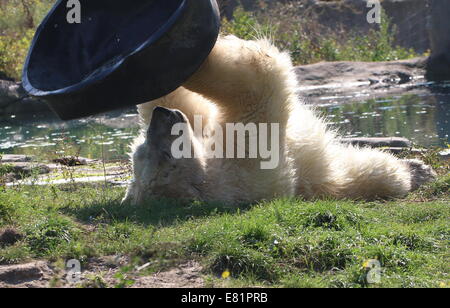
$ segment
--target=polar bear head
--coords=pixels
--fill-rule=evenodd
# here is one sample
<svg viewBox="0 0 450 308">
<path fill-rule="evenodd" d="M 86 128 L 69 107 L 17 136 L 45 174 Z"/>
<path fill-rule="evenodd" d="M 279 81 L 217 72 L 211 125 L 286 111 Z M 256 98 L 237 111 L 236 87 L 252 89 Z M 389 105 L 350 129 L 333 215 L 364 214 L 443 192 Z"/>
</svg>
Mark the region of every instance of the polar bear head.
<svg viewBox="0 0 450 308">
<path fill-rule="evenodd" d="M 172 129 L 176 124 L 183 123 L 189 128 L 187 137 L 191 142 L 195 149 L 196 143 L 188 118 L 180 111 L 161 107 L 156 107 L 153 111 L 152 118 L 144 142 L 136 147 L 133 154 L 133 163 L 134 179 L 129 188 L 123 203 L 142 204 L 146 199 L 162 197 L 181 199 L 191 199 L 202 200 L 201 187 L 204 182 L 205 164 L 201 158 L 175 158 L 172 152 L 172 145 L 179 136 L 172 135 Z"/>
</svg>

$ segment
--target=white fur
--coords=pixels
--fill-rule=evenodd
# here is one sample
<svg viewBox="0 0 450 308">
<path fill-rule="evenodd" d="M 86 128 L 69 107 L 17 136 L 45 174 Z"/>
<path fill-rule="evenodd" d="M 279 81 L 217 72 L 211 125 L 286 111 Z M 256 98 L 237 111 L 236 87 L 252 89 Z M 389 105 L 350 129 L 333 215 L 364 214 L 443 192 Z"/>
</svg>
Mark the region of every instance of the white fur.
<svg viewBox="0 0 450 308">
<path fill-rule="evenodd" d="M 194 115 L 203 115 L 205 125 L 217 123 L 223 126 L 227 123 L 279 123 L 281 132 L 280 141 L 280 166 L 273 170 L 261 170 L 259 159 L 207 159 L 203 158 L 172 161 L 169 165 L 177 174 L 159 185 L 154 174 L 167 172 L 168 167 L 151 159 L 159 149 L 152 147 L 143 135 L 137 139 L 133 148 L 134 158 L 135 180 L 129 188 L 124 202 L 140 203 L 151 196 L 161 196 L 232 202 L 230 203 L 252 202 L 280 197 L 300 196 L 310 198 L 330 196 L 339 198 L 366 199 L 404 196 L 412 189 L 410 164 L 378 150 L 343 145 L 338 140 L 338 136 L 327 128 L 327 124 L 299 99 L 298 85 L 289 54 L 281 52 L 266 40 L 245 41 L 232 36 L 220 37 L 211 54 L 198 72 L 183 86 L 167 96 L 140 106 L 139 110 L 144 130 L 149 126 L 153 109 L 158 106 L 181 110 L 192 125 Z M 201 147 L 201 143 L 196 143 L 195 147 Z M 192 134 L 194 140 L 199 137 Z"/>
</svg>

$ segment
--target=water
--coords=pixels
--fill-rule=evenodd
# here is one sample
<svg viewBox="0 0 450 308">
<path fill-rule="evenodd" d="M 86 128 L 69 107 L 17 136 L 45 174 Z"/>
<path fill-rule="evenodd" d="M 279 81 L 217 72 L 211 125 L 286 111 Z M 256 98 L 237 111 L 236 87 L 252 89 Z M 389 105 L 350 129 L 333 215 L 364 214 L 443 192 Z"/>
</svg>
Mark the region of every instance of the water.
<svg viewBox="0 0 450 308">
<path fill-rule="evenodd" d="M 95 159 L 105 158 L 107 161 L 125 159 L 129 150 L 129 145 L 138 132 L 138 119 L 136 113 L 126 112 L 119 115 L 115 114 L 65 122 L 61 121 L 55 116 L 47 114 L 29 119 L 22 119 L 14 115 L 0 121 L 0 153 L 7 154 L 18 154 L 37 155 L 43 158 L 51 159 L 65 155 L 72 155 Z"/>
<path fill-rule="evenodd" d="M 409 138 L 417 144 L 425 147 L 436 146 L 443 146 L 449 141 L 450 127 L 450 91 L 447 86 L 435 86 L 415 94 L 408 93 L 401 95 L 368 100 L 354 98 L 345 103 L 341 103 L 350 99 L 346 96 L 324 98 L 320 100 L 319 111 L 326 116 L 329 122 L 347 136 L 398 136 Z M 0 120 L 0 153 L 9 154 L 30 154 L 50 158 L 65 155 L 77 155 L 94 159 L 104 158 L 108 160 L 125 159 L 127 155 L 129 145 L 138 132 L 136 112 L 131 111 L 104 116 L 66 122 L 59 121 L 56 117 L 47 115 L 24 120 L 18 116 L 9 116 Z"/>
<path fill-rule="evenodd" d="M 319 108 L 322 113 L 333 126 L 339 129 L 340 133 L 352 137 L 406 137 L 418 145 L 426 147 L 445 146 L 450 142 L 450 94 L 445 91 L 436 92 L 426 92 L 419 94 L 406 94 L 397 96 L 366 100 L 362 100 L 341 104 L 336 104 L 336 98 L 324 101 Z"/>
</svg>

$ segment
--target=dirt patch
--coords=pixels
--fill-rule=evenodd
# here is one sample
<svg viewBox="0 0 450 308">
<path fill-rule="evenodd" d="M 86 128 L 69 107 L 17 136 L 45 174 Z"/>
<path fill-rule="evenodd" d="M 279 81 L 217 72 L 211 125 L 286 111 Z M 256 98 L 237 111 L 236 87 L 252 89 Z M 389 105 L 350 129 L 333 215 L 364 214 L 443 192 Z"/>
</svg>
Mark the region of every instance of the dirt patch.
<svg viewBox="0 0 450 308">
<path fill-rule="evenodd" d="M 194 261 L 189 261 L 179 265 L 169 270 L 150 275 L 143 275 L 147 266 L 144 266 L 123 272 L 122 269 L 128 266 L 130 261 L 127 257 L 104 257 L 102 258 L 92 259 L 89 263 L 83 270 L 79 282 L 75 283 L 67 283 L 65 271 L 56 269 L 46 262 L 40 261 L 25 264 L 17 265 L 0 266 L 0 288 L 46 288 L 50 287 L 61 288 L 76 288 L 80 287 L 91 288 L 113 288 L 118 286 L 128 288 L 203 288 L 205 284 L 202 273 L 203 269 L 200 264 Z"/>
<path fill-rule="evenodd" d="M 53 274 L 53 272 L 49 267 L 46 262 L 38 261 L 35 262 L 18 265 L 0 266 L 0 288 L 42 288 L 47 286 Z"/>
<path fill-rule="evenodd" d="M 135 282 L 132 288 L 201 288 L 205 286 L 205 283 L 202 277 L 202 267 L 196 262 L 190 261 L 175 268 L 171 270 L 163 272 L 158 273 L 148 277 L 139 277 Z"/>
<path fill-rule="evenodd" d="M 194 261 L 189 261 L 181 264 L 169 270 L 156 273 L 148 276 L 143 274 L 148 264 L 123 273 L 121 272 L 121 268 L 128 265 L 129 261 L 126 257 L 104 257 L 96 260 L 90 263 L 88 267 L 83 273 L 82 280 L 77 284 L 86 287 L 115 287 L 119 286 L 129 288 L 201 288 L 205 285 L 202 276 L 202 268 L 200 264 Z"/>
</svg>

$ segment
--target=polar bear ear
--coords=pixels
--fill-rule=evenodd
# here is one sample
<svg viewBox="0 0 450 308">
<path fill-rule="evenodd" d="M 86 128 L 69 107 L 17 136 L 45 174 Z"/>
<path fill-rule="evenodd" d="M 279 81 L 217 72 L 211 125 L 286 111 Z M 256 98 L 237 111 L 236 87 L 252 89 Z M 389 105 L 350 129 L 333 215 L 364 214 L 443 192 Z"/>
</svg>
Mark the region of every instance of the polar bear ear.
<svg viewBox="0 0 450 308">
<path fill-rule="evenodd" d="M 154 144 L 164 141 L 170 140 L 172 136 L 171 134 L 173 126 L 179 123 L 187 123 L 185 116 L 178 110 L 161 107 L 156 107 L 153 111 L 152 118 L 147 134 L 147 140 L 149 140 Z"/>
</svg>

